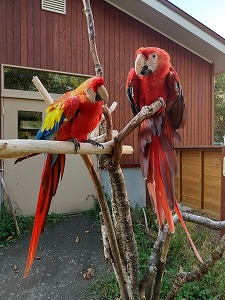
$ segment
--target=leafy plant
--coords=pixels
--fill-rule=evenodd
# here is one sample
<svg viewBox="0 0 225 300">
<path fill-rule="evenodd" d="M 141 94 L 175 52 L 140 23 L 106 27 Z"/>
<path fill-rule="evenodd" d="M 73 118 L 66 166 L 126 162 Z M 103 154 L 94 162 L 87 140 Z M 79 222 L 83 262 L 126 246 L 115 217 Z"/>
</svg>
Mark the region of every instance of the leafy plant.
<svg viewBox="0 0 225 300">
<path fill-rule="evenodd" d="M 94 203 L 93 208 L 92 208 L 88 210 L 84 211 L 84 214 L 90 217 L 94 220 L 99 220 L 99 214 L 101 211 L 99 203 L 96 195 L 92 194 L 87 197 L 92 197 L 94 201 Z M 110 212 L 111 210 L 111 203 L 109 195 L 108 196 L 105 192 L 105 195 Z"/>
<path fill-rule="evenodd" d="M 194 254 L 190 246 L 183 228 L 179 224 L 176 226 L 176 230 L 171 240 L 169 253 L 167 259 L 167 264 L 166 271 L 164 275 L 160 299 L 165 299 L 171 287 L 175 275 L 180 271 L 189 271 L 195 267 L 197 262 Z M 210 272 L 201 279 L 184 285 L 176 299 L 181 300 L 187 299 L 192 300 L 196 299 L 201 300 L 223 300 L 225 292 L 225 280 L 224 276 L 225 272 L 225 258 L 222 258 Z M 132 218 L 136 241 L 137 241 L 139 254 L 139 272 L 141 276 L 148 266 L 149 258 L 154 241 L 154 236 L 157 237 L 157 227 L 154 214 L 147 209 L 146 214 L 148 221 L 148 230 L 146 230 L 146 226 L 142 209 L 138 207 L 132 210 Z M 88 293 L 91 294 L 92 298 L 97 300 L 103 299 L 114 300 L 118 295 L 119 291 L 113 270 L 110 275 L 104 276 L 98 280 L 88 289 Z M 196 246 L 200 252 L 205 258 L 212 251 L 216 242 L 219 238 L 217 234 L 205 228 L 191 224 L 188 224 L 188 229 L 194 241 Z M 150 230 L 151 238 L 149 236 L 149 232 Z"/>
<path fill-rule="evenodd" d="M 215 104 L 215 125 L 214 136 L 215 142 L 219 143 L 223 142 L 223 137 L 225 133 L 224 129 L 225 127 L 225 74 L 221 74 L 216 77 L 215 84 L 214 102 Z"/>
<path fill-rule="evenodd" d="M 3 204 L 0 214 L 0 247 L 4 247 L 6 246 L 13 241 L 18 237 L 18 233 L 17 232 L 11 215 L 7 208 Z M 21 214 L 17 214 L 17 220 L 20 231 L 20 235 L 22 236 L 32 229 L 33 225 L 34 217 L 32 216 L 25 216 Z M 48 215 L 46 224 L 50 226 L 53 226 L 57 224 L 66 217 L 63 215 L 57 214 L 51 213 L 53 214 Z"/>
</svg>

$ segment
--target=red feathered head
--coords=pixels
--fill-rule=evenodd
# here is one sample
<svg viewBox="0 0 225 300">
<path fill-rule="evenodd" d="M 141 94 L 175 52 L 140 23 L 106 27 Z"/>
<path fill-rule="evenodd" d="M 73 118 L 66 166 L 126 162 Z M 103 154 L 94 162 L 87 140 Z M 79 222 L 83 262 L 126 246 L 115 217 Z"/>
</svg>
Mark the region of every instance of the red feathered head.
<svg viewBox="0 0 225 300">
<path fill-rule="evenodd" d="M 146 76 L 153 73 L 153 74 L 157 74 L 157 76 L 162 77 L 166 76 L 168 74 L 170 66 L 171 66 L 169 54 L 164 50 L 156 47 L 141 47 L 136 51 L 135 70 L 138 76 L 139 75 Z"/>
<path fill-rule="evenodd" d="M 92 81 L 91 80 L 90 88 L 92 88 L 95 93 L 97 92 L 98 88 L 104 85 L 104 79 L 101 77 L 94 77 Z"/>
</svg>

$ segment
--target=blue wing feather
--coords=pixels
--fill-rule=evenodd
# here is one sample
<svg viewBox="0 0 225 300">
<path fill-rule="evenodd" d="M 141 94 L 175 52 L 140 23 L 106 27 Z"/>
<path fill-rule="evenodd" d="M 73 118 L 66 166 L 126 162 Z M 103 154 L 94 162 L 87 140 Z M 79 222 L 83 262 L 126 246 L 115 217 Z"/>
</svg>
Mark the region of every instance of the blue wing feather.
<svg viewBox="0 0 225 300">
<path fill-rule="evenodd" d="M 63 113 L 59 122 L 55 122 L 54 127 L 51 129 L 50 130 L 46 130 L 42 131 L 42 126 L 37 133 L 35 138 L 37 139 L 35 140 L 47 140 L 51 139 L 52 136 L 57 132 L 58 132 L 59 128 L 60 127 L 62 123 L 65 118 L 65 116 Z"/>
</svg>

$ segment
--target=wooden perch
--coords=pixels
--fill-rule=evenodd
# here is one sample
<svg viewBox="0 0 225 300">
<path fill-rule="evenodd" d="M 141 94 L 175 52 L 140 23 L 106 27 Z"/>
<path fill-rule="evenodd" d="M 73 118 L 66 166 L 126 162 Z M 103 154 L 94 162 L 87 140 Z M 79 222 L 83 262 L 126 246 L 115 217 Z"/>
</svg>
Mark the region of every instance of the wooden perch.
<svg viewBox="0 0 225 300">
<path fill-rule="evenodd" d="M 63 154 L 75 154 L 74 145 L 72 142 L 56 141 L 34 140 L 25 140 L 13 139 L 11 140 L 0 140 L 0 158 L 9 158 L 25 156 L 34 153 L 40 154 L 40 153 Z M 80 149 L 78 149 L 77 154 L 112 154 L 114 142 L 113 141 L 105 143 L 102 143 L 103 147 L 97 147 L 92 145 L 88 143 L 80 143 Z M 127 154 L 129 155 L 133 154 L 133 148 L 130 146 L 123 146 L 123 154 Z"/>
</svg>

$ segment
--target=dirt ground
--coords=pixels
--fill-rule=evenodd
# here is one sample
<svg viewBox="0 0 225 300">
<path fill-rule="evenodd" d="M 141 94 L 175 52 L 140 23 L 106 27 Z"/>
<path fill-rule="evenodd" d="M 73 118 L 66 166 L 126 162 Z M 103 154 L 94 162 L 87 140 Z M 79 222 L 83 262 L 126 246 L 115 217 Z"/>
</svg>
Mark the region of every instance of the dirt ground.
<svg viewBox="0 0 225 300">
<path fill-rule="evenodd" d="M 0 300 L 9 300 L 19 299 L 27 300 L 40 299 L 87 300 L 95 299 L 85 293 L 88 286 L 95 280 L 106 272 L 109 268 L 104 259 L 100 228 L 96 223 L 86 216 L 80 215 L 71 216 L 54 227 L 48 227 L 41 236 L 38 248 L 37 255 L 40 259 L 34 261 L 32 269 L 27 278 L 23 279 L 23 275 L 29 244 L 30 234 L 25 237 L 19 239 L 6 248 L 0 248 Z M 84 279 L 83 275 L 88 268 L 94 269 L 95 273 L 95 277 L 90 279 Z"/>
</svg>

